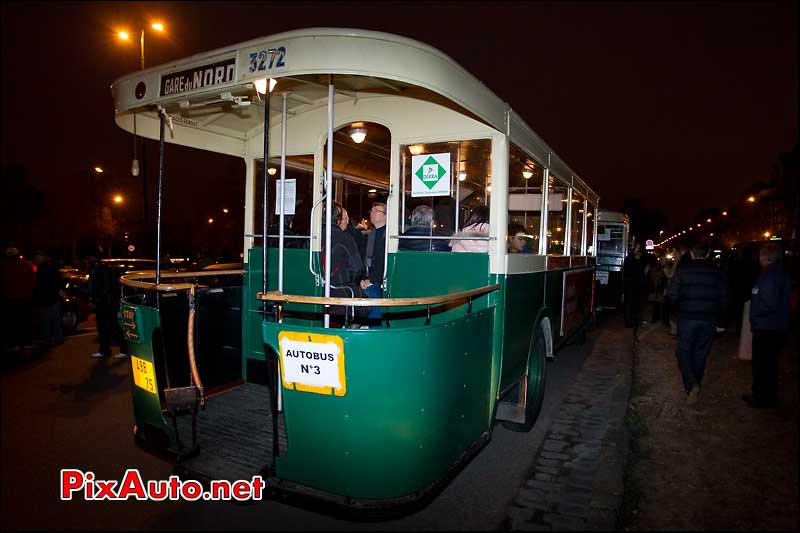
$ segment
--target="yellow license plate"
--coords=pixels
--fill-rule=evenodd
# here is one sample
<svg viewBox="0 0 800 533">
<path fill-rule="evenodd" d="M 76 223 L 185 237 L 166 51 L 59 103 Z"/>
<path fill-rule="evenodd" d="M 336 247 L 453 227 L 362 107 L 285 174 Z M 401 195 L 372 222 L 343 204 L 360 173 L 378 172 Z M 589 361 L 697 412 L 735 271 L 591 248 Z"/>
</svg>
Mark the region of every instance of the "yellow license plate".
<svg viewBox="0 0 800 533">
<path fill-rule="evenodd" d="M 132 356 L 131 355 L 132 370 L 135 384 L 146 391 L 153 394 L 157 394 L 155 383 L 155 377 L 153 365 L 151 362 Z"/>
<path fill-rule="evenodd" d="M 346 392 L 345 362 L 343 341 L 340 336 L 298 332 L 282 331 L 279 335 L 281 377 L 285 388 L 320 394 L 344 396 Z"/>
</svg>

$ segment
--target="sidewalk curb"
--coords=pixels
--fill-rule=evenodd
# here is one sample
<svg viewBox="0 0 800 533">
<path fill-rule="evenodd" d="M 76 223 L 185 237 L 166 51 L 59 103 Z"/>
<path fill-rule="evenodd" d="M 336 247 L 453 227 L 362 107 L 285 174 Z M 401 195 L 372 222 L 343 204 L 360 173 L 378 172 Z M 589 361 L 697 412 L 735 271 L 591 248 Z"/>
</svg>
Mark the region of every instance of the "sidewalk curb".
<svg viewBox="0 0 800 533">
<path fill-rule="evenodd" d="M 631 341 L 631 330 L 618 326 L 615 319 L 613 326 L 600 330 L 594 346 L 563 399 L 562 405 L 534 458 L 529 480 L 522 485 L 506 514 L 505 526 L 513 530 L 614 530 L 617 526 L 624 495 L 624 478 L 630 444 L 630 436 L 625 421 L 631 391 L 634 348 Z"/>
</svg>

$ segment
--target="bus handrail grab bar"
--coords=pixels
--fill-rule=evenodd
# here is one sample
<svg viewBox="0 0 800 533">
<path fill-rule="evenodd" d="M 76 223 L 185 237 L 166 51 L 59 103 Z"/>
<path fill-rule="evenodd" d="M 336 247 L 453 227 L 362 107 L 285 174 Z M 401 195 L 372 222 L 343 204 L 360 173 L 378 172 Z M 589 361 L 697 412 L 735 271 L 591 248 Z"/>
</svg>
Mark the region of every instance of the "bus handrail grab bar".
<svg viewBox="0 0 800 533">
<path fill-rule="evenodd" d="M 471 301 L 473 298 L 499 290 L 500 284 L 494 284 L 475 289 L 448 294 L 422 297 L 378 298 L 351 298 L 331 297 L 284 294 L 278 291 L 270 291 L 266 293 L 257 293 L 256 297 L 261 300 L 285 303 L 294 303 L 314 305 L 369 307 L 373 306 L 380 307 L 391 307 L 436 305 L 466 299 Z"/>
<path fill-rule="evenodd" d="M 157 283 L 142 281 L 139 280 L 154 278 L 156 274 L 152 271 L 144 271 L 140 272 L 132 272 L 120 277 L 121 284 L 128 287 L 154 290 L 158 292 L 174 292 L 182 290 L 190 290 L 196 285 L 192 283 Z M 214 270 L 190 272 L 175 272 L 161 273 L 161 278 L 178 278 L 205 277 L 229 275 L 243 275 L 245 270 L 239 269 L 233 270 Z"/>
<path fill-rule="evenodd" d="M 387 288 L 387 275 L 388 269 L 387 267 L 388 263 L 389 233 L 388 228 L 389 227 L 385 226 L 384 237 L 384 258 L 383 269 L 384 267 L 383 278 L 381 284 L 381 290 L 386 292 Z M 389 217 L 390 204 L 392 193 L 392 187 L 390 186 L 386 201 L 386 215 L 388 219 L 388 215 Z"/>
<path fill-rule="evenodd" d="M 312 242 L 313 244 L 314 214 L 315 210 L 326 198 L 327 193 L 322 195 L 320 199 L 312 206 L 310 217 L 309 232 L 309 269 L 315 280 L 316 286 L 320 286 L 322 282 L 321 275 L 317 273 L 313 270 L 313 249 Z"/>
</svg>

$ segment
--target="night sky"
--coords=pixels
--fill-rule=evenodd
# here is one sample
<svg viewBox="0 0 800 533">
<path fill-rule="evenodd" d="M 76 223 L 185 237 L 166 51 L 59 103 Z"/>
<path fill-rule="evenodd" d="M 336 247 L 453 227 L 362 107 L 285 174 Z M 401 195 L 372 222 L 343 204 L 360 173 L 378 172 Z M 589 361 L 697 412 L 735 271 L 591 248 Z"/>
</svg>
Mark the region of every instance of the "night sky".
<svg viewBox="0 0 800 533">
<path fill-rule="evenodd" d="M 161 18 L 167 28 L 167 36 L 146 35 L 147 67 L 281 31 L 319 26 L 360 28 L 400 34 L 427 43 L 449 55 L 510 104 L 601 197 L 601 206 L 618 210 L 626 199 L 639 198 L 646 209 L 663 209 L 674 224 L 688 222 L 699 208 L 732 206 L 753 182 L 767 181 L 778 153 L 791 150 L 797 141 L 797 3 L 573 3 L 477 2 L 351 3 L 345 2 L 227 3 L 4 3 L 2 8 L 3 42 L 2 84 L 2 163 L 21 162 L 55 210 L 81 208 L 75 186 L 96 163 L 108 169 L 107 177 L 122 190 L 140 191 L 130 172 L 133 138 L 115 125 L 109 85 L 118 77 L 138 69 L 138 39 L 125 45 L 116 39 L 115 30 L 123 25 L 133 29 L 137 19 Z M 186 150 L 171 147 L 167 157 L 170 185 L 167 191 L 194 190 L 196 213 L 182 206 L 170 216 L 187 218 L 213 209 L 218 201 L 241 205 L 241 185 L 227 187 L 245 167 L 234 160 L 206 156 L 191 165 Z M 150 164 L 156 164 L 156 143 L 151 143 Z M 151 166 L 151 193 L 155 187 L 155 166 Z"/>
</svg>

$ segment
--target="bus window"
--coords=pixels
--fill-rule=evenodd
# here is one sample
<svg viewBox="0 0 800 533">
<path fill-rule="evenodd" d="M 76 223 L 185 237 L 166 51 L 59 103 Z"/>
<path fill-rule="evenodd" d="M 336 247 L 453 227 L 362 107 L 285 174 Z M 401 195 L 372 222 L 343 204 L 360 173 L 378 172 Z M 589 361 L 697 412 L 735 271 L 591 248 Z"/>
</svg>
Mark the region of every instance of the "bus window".
<svg viewBox="0 0 800 533">
<path fill-rule="evenodd" d="M 595 255 L 594 238 L 595 213 L 596 209 L 594 205 L 587 202 L 586 225 L 586 231 L 587 235 L 586 239 L 587 255 Z"/>
<path fill-rule="evenodd" d="M 508 216 L 509 228 L 524 228 L 523 232 L 515 231 L 516 235 L 509 234 L 509 239 L 516 237 L 519 242 L 509 241 L 509 252 L 540 253 L 539 249 L 542 200 L 542 187 L 544 176 L 544 168 L 512 143 L 509 155 L 509 183 Z M 525 241 L 524 246 L 520 249 L 521 239 Z"/>
<path fill-rule="evenodd" d="M 287 156 L 285 177 L 286 183 L 286 212 L 284 216 L 285 226 L 285 248 L 307 248 L 309 244 L 309 226 L 313 195 L 313 175 L 314 155 L 309 155 Z M 268 214 L 268 247 L 278 247 L 279 221 L 280 213 L 277 209 L 279 202 L 276 192 L 280 190 L 276 185 L 280 180 L 280 158 L 274 157 L 269 159 L 268 176 L 269 181 L 268 192 L 269 209 Z M 263 199 L 263 177 L 264 173 L 263 160 L 258 160 L 255 167 L 256 176 L 254 220 L 254 234 L 262 235 L 263 215 L 262 211 Z M 254 246 L 262 246 L 262 240 L 258 236 L 254 242 Z"/>
<path fill-rule="evenodd" d="M 370 122 L 355 122 L 334 131 L 333 165 L 334 171 L 334 199 L 344 207 L 353 226 L 368 227 L 370 219 L 370 210 L 374 202 L 385 202 L 389 187 L 391 131 L 381 124 Z M 323 166 L 327 166 L 327 142 L 322 150 L 325 155 Z"/>
<path fill-rule="evenodd" d="M 415 236 L 428 235 L 427 244 L 424 248 L 435 251 L 449 251 L 448 238 L 464 227 L 473 209 L 478 206 L 489 206 L 489 196 L 491 192 L 491 141 L 487 139 L 456 141 L 401 146 L 401 174 L 403 193 L 401 198 L 399 227 L 400 233 L 399 249 L 420 249 L 417 245 L 421 239 L 409 239 Z M 430 227 L 412 227 L 412 215 L 415 208 L 424 204 L 433 210 L 433 219 Z M 415 246 L 404 245 L 402 240 L 413 240 Z M 415 217 L 415 221 L 423 220 L 427 221 L 428 217 Z"/>
<path fill-rule="evenodd" d="M 570 255 L 575 256 L 582 256 L 582 248 L 583 230 L 584 200 L 577 192 L 573 190 L 571 208 L 571 222 L 570 231 L 571 235 L 570 242 Z"/>
<path fill-rule="evenodd" d="M 564 255 L 565 251 L 564 246 L 565 242 L 567 219 L 567 201 L 569 188 L 561 183 L 559 180 L 551 176 L 548 192 L 549 201 L 547 231 L 548 237 L 548 246 L 547 253 L 550 255 Z"/>
</svg>

